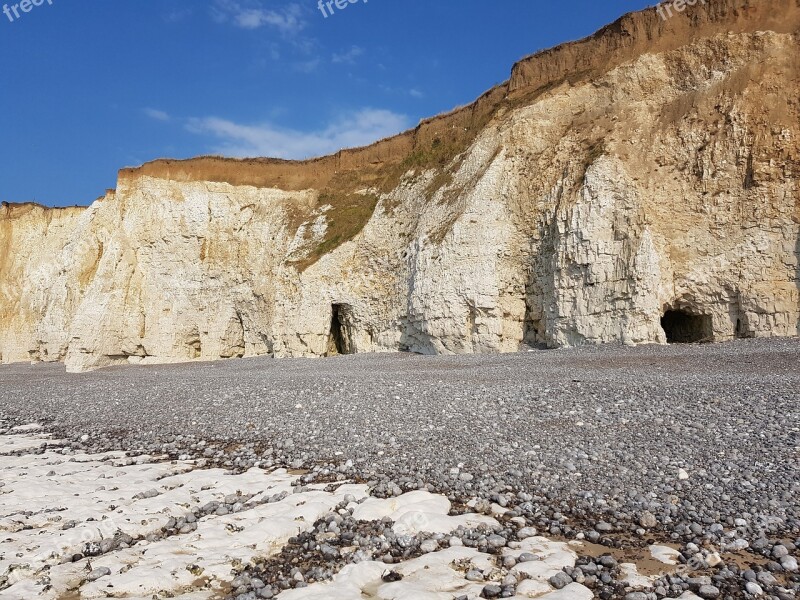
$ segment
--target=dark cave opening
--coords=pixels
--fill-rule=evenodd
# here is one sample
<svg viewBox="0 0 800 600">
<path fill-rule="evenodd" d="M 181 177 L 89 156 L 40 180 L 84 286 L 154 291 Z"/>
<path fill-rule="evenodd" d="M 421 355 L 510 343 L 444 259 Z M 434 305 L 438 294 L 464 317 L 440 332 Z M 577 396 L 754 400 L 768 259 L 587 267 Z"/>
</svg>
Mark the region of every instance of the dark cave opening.
<svg viewBox="0 0 800 600">
<path fill-rule="evenodd" d="M 749 337 L 747 328 L 745 322 L 741 318 L 737 318 L 736 321 L 734 334 L 736 338 L 745 338 Z"/>
<path fill-rule="evenodd" d="M 713 334 L 712 320 L 710 315 L 695 315 L 679 310 L 667 310 L 661 320 L 661 325 L 667 337 L 667 342 L 671 344 L 686 343 L 696 343 L 706 341 L 711 341 Z"/>
<path fill-rule="evenodd" d="M 354 345 L 352 337 L 352 309 L 349 305 L 343 304 L 333 304 L 332 308 L 331 323 L 327 354 L 329 356 L 354 354 Z"/>
</svg>

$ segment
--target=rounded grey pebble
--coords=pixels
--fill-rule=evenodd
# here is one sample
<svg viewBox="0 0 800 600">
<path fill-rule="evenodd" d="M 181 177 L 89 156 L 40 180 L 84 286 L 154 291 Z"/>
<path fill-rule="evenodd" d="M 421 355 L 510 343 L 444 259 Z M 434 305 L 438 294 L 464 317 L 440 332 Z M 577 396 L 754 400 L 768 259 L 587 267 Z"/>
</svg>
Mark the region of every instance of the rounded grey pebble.
<svg viewBox="0 0 800 600">
<path fill-rule="evenodd" d="M 552 586 L 558 590 L 562 589 L 568 585 L 573 582 L 572 578 L 563 571 L 554 575 L 548 580 L 551 586 Z"/>
<path fill-rule="evenodd" d="M 91 571 L 87 576 L 87 580 L 91 582 L 95 581 L 103 577 L 111 575 L 111 570 L 107 567 L 99 567 Z"/>
<path fill-rule="evenodd" d="M 700 597 L 704 599 L 714 599 L 720 597 L 720 590 L 716 586 L 710 585 L 702 585 L 697 592 Z"/>
<path fill-rule="evenodd" d="M 783 569 L 788 572 L 798 572 L 798 561 L 794 557 L 786 555 L 782 558 L 780 562 Z"/>
<path fill-rule="evenodd" d="M 763 589 L 756 582 L 748 581 L 745 585 L 745 590 L 750 594 L 754 596 L 759 596 L 763 594 Z"/>
<path fill-rule="evenodd" d="M 493 584 L 489 584 L 483 588 L 481 595 L 482 597 L 487 599 L 496 598 L 500 597 L 503 591 L 499 585 Z"/>
</svg>

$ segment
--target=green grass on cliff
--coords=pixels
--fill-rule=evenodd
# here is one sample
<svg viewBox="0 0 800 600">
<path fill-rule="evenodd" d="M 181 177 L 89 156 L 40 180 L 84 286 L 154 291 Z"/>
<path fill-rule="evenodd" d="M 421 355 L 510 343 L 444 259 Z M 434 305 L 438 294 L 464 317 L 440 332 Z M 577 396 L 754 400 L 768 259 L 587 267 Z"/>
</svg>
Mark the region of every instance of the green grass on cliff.
<svg viewBox="0 0 800 600">
<path fill-rule="evenodd" d="M 301 272 L 316 263 L 319 259 L 353 238 L 360 233 L 373 214 L 378 202 L 378 197 L 371 194 L 348 193 L 329 189 L 322 192 L 319 197 L 318 206 L 331 205 L 331 209 L 325 213 L 327 224 L 327 229 L 323 238 L 307 256 L 294 263 L 297 269 Z"/>
</svg>

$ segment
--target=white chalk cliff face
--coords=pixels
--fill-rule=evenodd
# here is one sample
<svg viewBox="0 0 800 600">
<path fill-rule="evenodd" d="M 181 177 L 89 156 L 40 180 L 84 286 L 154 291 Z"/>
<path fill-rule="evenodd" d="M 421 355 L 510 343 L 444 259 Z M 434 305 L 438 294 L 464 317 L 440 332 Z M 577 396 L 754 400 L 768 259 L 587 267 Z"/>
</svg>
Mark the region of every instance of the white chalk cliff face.
<svg viewBox="0 0 800 600">
<path fill-rule="evenodd" d="M 663 23 L 652 10 L 628 16 L 589 39 L 537 55 L 516 66 L 511 80 L 466 109 L 424 123 L 415 131 L 371 147 L 305 163 L 203 159 L 154 163 L 121 172 L 118 187 L 86 209 L 47 209 L 33 205 L 4 205 L 0 212 L 0 361 L 64 360 L 70 372 L 117 364 L 256 356 L 323 356 L 333 352 L 487 353 L 516 351 L 522 343 L 553 347 L 613 342 L 634 344 L 800 335 L 800 193 L 798 189 L 800 118 L 800 9 L 795 1 L 720 0 Z"/>
</svg>

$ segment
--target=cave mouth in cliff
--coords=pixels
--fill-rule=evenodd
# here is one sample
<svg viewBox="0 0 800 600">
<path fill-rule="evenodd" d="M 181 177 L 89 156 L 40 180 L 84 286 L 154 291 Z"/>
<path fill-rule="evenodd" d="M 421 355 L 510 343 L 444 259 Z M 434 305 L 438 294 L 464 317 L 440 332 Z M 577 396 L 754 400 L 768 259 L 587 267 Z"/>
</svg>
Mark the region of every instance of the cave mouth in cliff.
<svg viewBox="0 0 800 600">
<path fill-rule="evenodd" d="M 667 342 L 671 344 L 688 343 L 697 343 L 711 340 L 713 336 L 713 330 L 711 316 L 701 314 L 697 315 L 679 310 L 667 310 L 661 320 L 661 325 L 666 335 Z"/>
<path fill-rule="evenodd" d="M 332 304 L 331 309 L 331 322 L 327 353 L 328 356 L 353 354 L 355 351 L 352 337 L 353 329 L 352 308 L 346 304 Z"/>
</svg>

